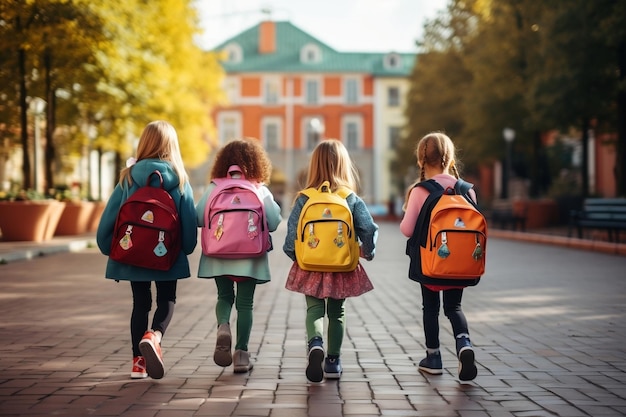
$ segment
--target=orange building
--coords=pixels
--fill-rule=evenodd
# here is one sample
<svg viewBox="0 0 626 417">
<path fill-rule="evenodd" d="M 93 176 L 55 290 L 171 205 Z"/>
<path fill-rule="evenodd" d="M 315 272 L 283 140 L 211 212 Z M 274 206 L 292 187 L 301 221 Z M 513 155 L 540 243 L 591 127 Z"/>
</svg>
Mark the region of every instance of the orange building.
<svg viewBox="0 0 626 417">
<path fill-rule="evenodd" d="M 253 137 L 261 140 L 272 161 L 277 177 L 287 179 L 282 199 L 289 203 L 298 186 L 297 177 L 307 166 L 310 152 L 320 138 L 334 138 L 343 140 L 360 172 L 362 185 L 361 194 L 366 202 L 372 206 L 385 207 L 392 193 L 389 167 L 395 145 L 405 124 L 403 110 L 415 55 L 392 52 L 382 53 L 339 52 L 286 21 L 264 21 L 221 43 L 216 49 L 225 53 L 223 65 L 226 75 L 224 87 L 228 97 L 228 105 L 216 109 L 213 115 L 220 145 L 238 137 Z"/>
</svg>

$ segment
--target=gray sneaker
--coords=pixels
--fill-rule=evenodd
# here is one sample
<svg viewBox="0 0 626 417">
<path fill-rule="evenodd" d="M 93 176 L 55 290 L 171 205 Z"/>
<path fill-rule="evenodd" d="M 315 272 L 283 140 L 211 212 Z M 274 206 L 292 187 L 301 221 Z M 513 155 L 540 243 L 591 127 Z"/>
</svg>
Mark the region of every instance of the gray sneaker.
<svg viewBox="0 0 626 417">
<path fill-rule="evenodd" d="M 232 355 L 231 351 L 232 343 L 232 339 L 230 327 L 229 323 L 224 323 L 218 326 L 216 345 L 214 353 L 214 362 L 219 366 L 226 367 L 232 365 Z"/>
</svg>

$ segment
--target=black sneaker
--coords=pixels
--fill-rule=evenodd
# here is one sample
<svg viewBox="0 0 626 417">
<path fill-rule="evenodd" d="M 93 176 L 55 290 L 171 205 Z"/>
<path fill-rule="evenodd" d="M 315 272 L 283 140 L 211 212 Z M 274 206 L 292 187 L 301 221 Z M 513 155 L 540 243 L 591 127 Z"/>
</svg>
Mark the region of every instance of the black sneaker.
<svg viewBox="0 0 626 417">
<path fill-rule="evenodd" d="M 337 379 L 341 378 L 342 370 L 341 362 L 339 358 L 335 356 L 331 357 L 330 356 L 325 359 L 324 370 L 324 377 L 328 379 Z"/>
<path fill-rule="evenodd" d="M 320 382 L 323 380 L 324 374 L 322 367 L 322 364 L 324 360 L 325 352 L 324 353 L 322 338 L 316 337 L 310 340 L 308 345 L 309 349 L 308 354 L 308 364 L 306 370 L 306 376 L 309 381 L 314 382 Z"/>
<path fill-rule="evenodd" d="M 439 375 L 443 373 L 442 359 L 440 352 L 430 353 L 427 352 L 426 358 L 422 359 L 419 364 L 418 369 L 427 373 L 435 375 Z"/>
<path fill-rule="evenodd" d="M 456 339 L 457 354 L 459 361 L 459 367 L 458 371 L 459 375 L 459 380 L 464 381 L 472 381 L 477 375 L 477 368 L 475 362 L 475 354 L 470 341 L 468 337 L 463 336 Z"/>
</svg>

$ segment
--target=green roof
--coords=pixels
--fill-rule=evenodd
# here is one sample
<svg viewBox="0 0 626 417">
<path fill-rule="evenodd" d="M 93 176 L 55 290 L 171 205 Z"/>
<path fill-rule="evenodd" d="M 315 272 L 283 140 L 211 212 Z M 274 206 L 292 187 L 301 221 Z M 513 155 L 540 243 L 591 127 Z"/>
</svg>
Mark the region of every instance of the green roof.
<svg viewBox="0 0 626 417">
<path fill-rule="evenodd" d="M 276 52 L 262 54 L 258 53 L 258 44 L 260 23 L 221 43 L 214 50 L 219 51 L 231 44 L 238 44 L 243 54 L 243 59 L 239 62 L 222 62 L 225 72 L 231 73 L 238 72 L 281 72 L 286 73 L 313 72 L 326 73 L 343 72 L 366 73 L 373 74 L 377 76 L 407 76 L 411 73 L 415 59 L 415 54 L 390 52 L 386 53 L 351 52 L 340 52 L 336 50 L 298 28 L 288 21 L 275 21 L 276 31 Z M 321 53 L 321 59 L 317 62 L 301 62 L 300 57 L 301 49 L 308 44 L 316 45 Z M 397 55 L 399 64 L 394 68 L 389 68 L 384 65 L 385 59 L 391 54 Z"/>
</svg>

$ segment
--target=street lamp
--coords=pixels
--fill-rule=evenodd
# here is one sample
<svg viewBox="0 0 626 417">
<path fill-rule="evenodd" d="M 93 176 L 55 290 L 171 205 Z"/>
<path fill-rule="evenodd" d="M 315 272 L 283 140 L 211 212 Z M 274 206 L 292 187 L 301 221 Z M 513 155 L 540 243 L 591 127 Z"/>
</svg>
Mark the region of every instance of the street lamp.
<svg viewBox="0 0 626 417">
<path fill-rule="evenodd" d="M 313 143 L 311 149 L 315 148 L 321 139 L 324 132 L 325 128 L 321 120 L 318 117 L 310 119 L 309 123 L 310 131 L 313 135 Z"/>
<path fill-rule="evenodd" d="M 512 153 L 512 145 L 515 138 L 515 130 L 511 128 L 507 127 L 503 129 L 503 137 L 506 144 L 506 151 L 505 168 L 503 171 L 502 198 L 505 199 L 509 197 L 510 181 L 513 172 L 512 167 L 512 162 L 513 158 Z"/>
<path fill-rule="evenodd" d="M 35 97 L 30 100 L 29 107 L 30 111 L 33 113 L 34 119 L 34 151 L 33 155 L 34 159 L 34 191 L 41 192 L 40 187 L 41 183 L 40 178 L 40 163 L 41 141 L 41 136 L 40 123 L 46 107 L 46 101 L 38 97 Z"/>
</svg>

